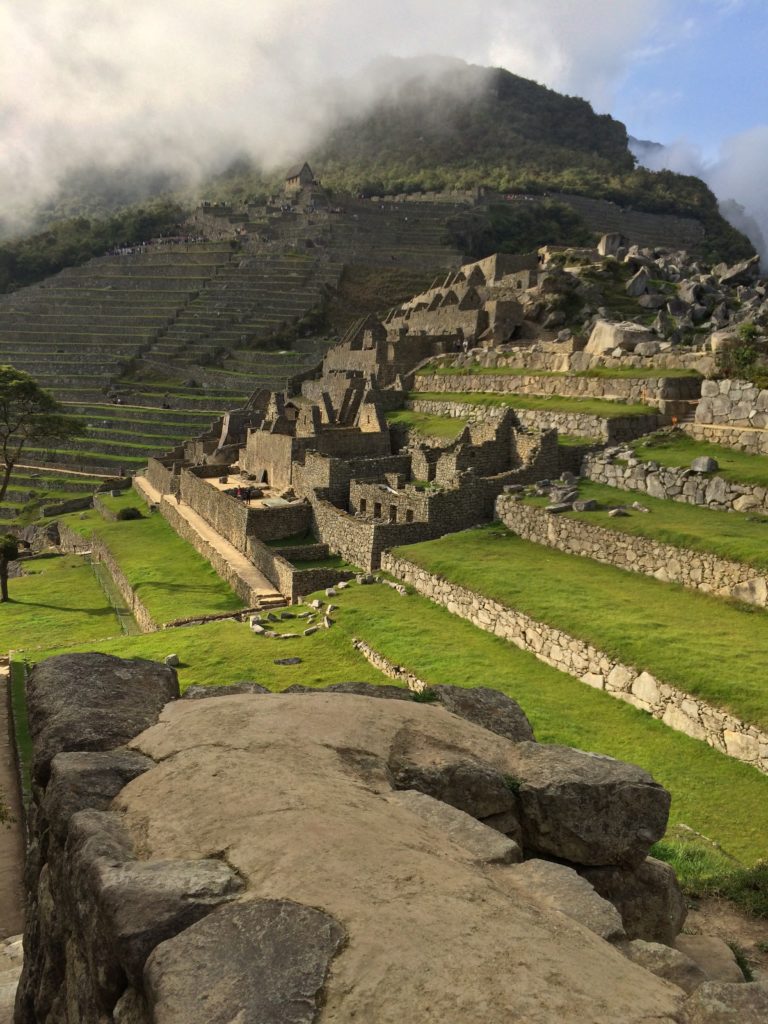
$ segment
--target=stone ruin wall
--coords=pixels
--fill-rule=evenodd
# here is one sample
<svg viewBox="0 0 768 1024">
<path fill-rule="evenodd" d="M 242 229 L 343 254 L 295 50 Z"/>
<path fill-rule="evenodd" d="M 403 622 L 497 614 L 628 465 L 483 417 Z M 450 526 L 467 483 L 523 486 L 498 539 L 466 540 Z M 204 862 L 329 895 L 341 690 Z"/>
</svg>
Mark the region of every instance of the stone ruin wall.
<svg viewBox="0 0 768 1024">
<path fill-rule="evenodd" d="M 644 380 L 577 377 L 556 377 L 491 374 L 414 375 L 412 392 L 475 394 L 480 393 L 518 394 L 532 396 L 591 398 L 655 405 L 667 401 L 696 400 L 702 383 L 696 378 L 660 378 Z"/>
<path fill-rule="evenodd" d="M 523 428 L 537 430 L 549 428 L 568 435 L 601 438 L 607 443 L 614 443 L 635 438 L 654 431 L 667 422 L 667 418 L 659 414 L 650 413 L 644 416 L 618 416 L 610 418 L 581 413 L 513 408 L 513 414 Z M 506 407 L 473 407 L 468 403 L 437 400 L 413 399 L 405 402 L 406 409 L 433 415 L 465 419 L 471 416 L 484 419 L 494 415 L 499 416 L 506 412 Z"/>
<path fill-rule="evenodd" d="M 630 571 L 642 573 L 667 582 L 677 582 L 688 588 L 735 598 L 764 607 L 768 605 L 768 575 L 746 564 L 728 560 L 704 551 L 700 552 L 591 524 L 581 520 L 565 518 L 525 504 L 511 495 L 501 494 L 496 503 L 497 516 L 506 527 L 523 539 Z"/>
<path fill-rule="evenodd" d="M 757 485 L 737 484 L 716 475 L 694 473 L 689 469 L 678 467 L 666 467 L 634 460 L 620 461 L 610 454 L 599 452 L 586 457 L 582 466 L 582 475 L 593 481 L 621 489 L 646 493 L 653 497 L 678 501 L 722 511 L 755 512 L 768 515 L 768 488 Z"/>
<path fill-rule="evenodd" d="M 694 422 L 685 424 L 683 429 L 695 439 L 715 443 L 756 454 L 768 454 L 768 390 L 758 388 L 750 382 L 732 379 L 704 381 L 702 385 L 702 397 L 697 407 Z"/>
<path fill-rule="evenodd" d="M 355 572 L 336 568 L 330 569 L 320 567 L 303 569 L 295 566 L 290 559 L 314 558 L 327 557 L 327 545 L 309 545 L 305 547 L 289 547 L 279 550 L 269 547 L 253 536 L 248 541 L 247 556 L 254 565 L 279 591 L 291 603 L 295 603 L 301 598 L 313 592 L 333 585 L 339 581 L 354 578 Z"/>
<path fill-rule="evenodd" d="M 476 626 L 536 655 L 539 660 L 652 715 L 671 728 L 703 741 L 718 750 L 768 773 L 768 734 L 753 726 L 634 667 L 627 666 L 589 644 L 474 591 L 451 582 L 407 560 L 385 552 L 381 560 L 381 568 L 429 599 Z"/>
</svg>

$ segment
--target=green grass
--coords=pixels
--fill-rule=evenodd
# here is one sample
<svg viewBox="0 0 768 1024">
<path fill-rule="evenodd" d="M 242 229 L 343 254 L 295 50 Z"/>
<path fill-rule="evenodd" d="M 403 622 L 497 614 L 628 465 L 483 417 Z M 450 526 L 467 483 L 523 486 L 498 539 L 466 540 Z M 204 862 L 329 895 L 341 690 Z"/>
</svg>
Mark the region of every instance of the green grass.
<svg viewBox="0 0 768 1024">
<path fill-rule="evenodd" d="M 0 652 L 79 642 L 89 642 L 120 633 L 120 625 L 89 564 L 79 555 L 41 557 L 24 561 L 26 576 L 9 580 L 9 602 L 0 606 Z"/>
<path fill-rule="evenodd" d="M 190 544 L 181 538 L 159 514 L 151 514 L 144 510 L 144 519 L 124 522 L 106 522 L 97 510 L 61 518 L 71 529 L 85 537 L 95 534 L 105 542 L 140 599 L 158 624 L 201 615 L 237 611 L 243 607 L 243 603 Z M 118 498 L 106 498 L 114 511 L 131 506 L 142 508 L 142 500 L 132 491 L 127 491 Z"/>
<path fill-rule="evenodd" d="M 402 665 L 429 683 L 495 687 L 518 700 L 529 716 L 540 741 L 559 743 L 599 752 L 642 765 L 673 793 L 671 819 L 714 838 L 728 853 L 749 865 L 766 855 L 768 828 L 768 777 L 670 729 L 641 712 L 542 663 L 531 654 L 478 629 L 419 596 L 404 597 L 383 586 L 350 587 L 334 597 L 333 629 L 293 640 L 271 640 L 253 636 L 246 625 L 230 621 L 81 645 L 71 648 L 159 660 L 173 652 L 181 658 L 179 677 L 183 689 L 192 684 L 218 685 L 249 678 L 278 691 L 293 683 L 318 686 L 343 681 L 388 682 L 352 648 L 352 637 L 361 637 L 396 664 Z M 274 659 L 297 656 L 304 660 L 298 666 L 275 666 Z M 61 650 L 29 654 L 34 662 Z M 289 620 L 282 629 L 298 628 Z"/>
<path fill-rule="evenodd" d="M 659 379 L 700 378 L 701 374 L 695 370 L 679 368 L 661 368 L 651 367 L 645 368 L 623 367 L 597 367 L 589 370 L 576 372 L 574 376 L 578 377 L 602 379 L 635 379 L 652 380 Z"/>
<path fill-rule="evenodd" d="M 652 854 L 673 866 L 685 895 L 693 899 L 711 897 L 728 899 L 747 913 L 760 918 L 768 918 L 768 860 L 746 868 L 725 855 L 715 846 L 694 839 L 680 839 L 669 837 L 654 845 Z"/>
<path fill-rule="evenodd" d="M 389 412 L 385 416 L 390 426 L 402 426 L 414 431 L 420 435 L 439 438 L 445 440 L 455 440 L 467 424 L 467 420 L 460 418 L 454 418 L 447 416 L 435 415 L 403 409 Z"/>
<path fill-rule="evenodd" d="M 564 434 L 558 432 L 558 445 L 565 447 L 591 447 L 595 445 L 595 438 L 583 437 L 583 436 Z"/>
<path fill-rule="evenodd" d="M 315 568 L 340 569 L 346 571 L 359 571 L 357 567 L 348 562 L 339 555 L 329 555 L 328 557 L 316 559 L 290 559 L 291 564 L 296 568 L 300 570 Z"/>
<path fill-rule="evenodd" d="M 399 554 L 432 571 L 588 642 L 626 664 L 647 670 L 657 677 L 761 727 L 768 728 L 768 688 L 765 681 L 765 667 L 768 662 L 768 613 L 750 606 L 729 602 L 522 540 L 497 524 L 398 549 Z"/>
<path fill-rule="evenodd" d="M 615 531 L 648 538 L 664 543 L 699 551 L 712 553 L 728 559 L 749 564 L 763 570 L 768 570 L 768 516 L 758 516 L 729 512 L 722 512 L 678 502 L 656 499 L 644 494 L 640 496 L 642 503 L 651 513 L 633 512 L 629 506 L 638 499 L 637 493 L 622 490 L 582 479 L 579 483 L 579 499 L 593 499 L 599 503 L 599 510 L 591 512 L 567 512 L 562 514 L 565 518 L 578 520 Z M 624 505 L 630 513 L 629 517 L 610 518 L 607 510 Z M 531 497 L 524 499 L 526 504 L 543 507 L 550 503 L 547 498 Z"/>
<path fill-rule="evenodd" d="M 663 466 L 672 467 L 688 467 L 694 458 L 704 455 L 714 457 L 719 465 L 718 475 L 730 481 L 768 487 L 768 456 L 751 454 L 711 443 L 696 441 L 680 431 L 655 434 L 631 445 L 638 458 L 645 461 L 654 461 Z"/>
<path fill-rule="evenodd" d="M 304 546 L 317 544 L 318 542 L 315 536 L 309 531 L 283 538 L 262 541 L 265 545 L 271 548 L 285 548 L 295 546 Z"/>
<path fill-rule="evenodd" d="M 408 399 L 414 401 L 430 401 L 459 403 L 477 406 L 500 406 L 535 411 L 560 412 L 591 415 L 607 419 L 618 417 L 653 414 L 656 410 L 646 405 L 638 403 L 626 403 L 601 399 L 587 399 L 562 397 L 524 396 L 515 394 L 415 392 L 408 394 Z"/>
</svg>

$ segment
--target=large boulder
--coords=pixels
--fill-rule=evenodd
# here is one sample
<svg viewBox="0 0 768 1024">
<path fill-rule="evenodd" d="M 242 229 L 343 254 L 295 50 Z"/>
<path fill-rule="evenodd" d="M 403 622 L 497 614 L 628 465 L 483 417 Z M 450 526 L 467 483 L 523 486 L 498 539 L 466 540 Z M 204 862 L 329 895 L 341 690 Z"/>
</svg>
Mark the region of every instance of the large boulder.
<svg viewBox="0 0 768 1024">
<path fill-rule="evenodd" d="M 680 1024 L 764 1024 L 768 1018 L 768 983 L 736 984 L 704 982 L 690 997 L 684 1008 Z"/>
<path fill-rule="evenodd" d="M 533 730 L 527 717 L 519 704 L 499 691 L 484 687 L 467 688 L 447 685 L 438 685 L 430 688 L 430 693 L 434 694 L 441 705 L 452 713 L 473 723 L 516 742 L 535 740 Z"/>
<path fill-rule="evenodd" d="M 628 938 L 673 945 L 683 926 L 687 913 L 685 901 L 673 869 L 662 861 L 650 857 L 634 868 L 604 867 L 581 868 L 580 872 L 593 886 L 598 893 L 613 904 L 620 913 Z"/>
<path fill-rule="evenodd" d="M 33 668 L 28 678 L 26 690 L 30 733 L 34 749 L 33 774 L 36 782 L 47 783 L 53 756 L 64 751 L 107 751 L 124 744 L 155 722 L 164 705 L 179 697 L 178 679 L 173 669 L 142 659 L 126 660 L 102 654 L 89 653 L 63 655 L 47 659 Z"/>
<path fill-rule="evenodd" d="M 586 865 L 608 865 L 637 866 L 644 860 L 651 846 L 663 836 L 668 818 L 670 799 L 668 792 L 641 768 L 606 757 L 559 746 L 520 742 L 511 749 L 508 760 L 517 783 L 525 849 Z"/>
<path fill-rule="evenodd" d="M 663 944 L 636 939 L 626 944 L 624 951 L 630 959 L 655 975 L 677 986 L 690 994 L 708 978 L 696 963 L 682 952 Z"/>
<path fill-rule="evenodd" d="M 590 355 L 605 355 L 617 349 L 629 352 L 633 351 L 638 343 L 645 342 L 652 342 L 658 340 L 654 334 L 641 325 L 628 321 L 616 323 L 598 319 L 593 328 L 585 348 L 584 352 Z"/>
</svg>

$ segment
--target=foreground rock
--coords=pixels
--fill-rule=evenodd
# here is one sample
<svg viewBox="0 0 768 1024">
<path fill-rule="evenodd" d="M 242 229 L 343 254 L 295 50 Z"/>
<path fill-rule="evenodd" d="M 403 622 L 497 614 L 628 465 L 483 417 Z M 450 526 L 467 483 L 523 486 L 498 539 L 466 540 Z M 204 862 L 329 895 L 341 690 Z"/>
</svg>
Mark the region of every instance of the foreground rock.
<svg viewBox="0 0 768 1024">
<path fill-rule="evenodd" d="M 458 693 L 455 713 L 439 702 L 371 698 L 363 692 L 229 693 L 212 700 L 171 700 L 158 714 L 155 688 L 146 687 L 143 715 L 155 723 L 115 752 L 57 752 L 65 737 L 45 732 L 45 721 L 58 718 L 55 691 L 33 705 L 33 733 L 43 740 L 51 771 L 36 784 L 33 820 L 37 849 L 28 870 L 30 904 L 24 969 L 17 1002 L 16 1024 L 353 1024 L 505 1022 L 514 1019 L 536 1024 L 669 1022 L 679 1020 L 686 993 L 634 963 L 614 944 L 625 932 L 619 913 L 570 867 L 533 860 L 515 862 L 547 845 L 585 871 L 608 865 L 618 872 L 636 872 L 665 819 L 666 795 L 645 772 L 609 759 L 509 738 L 500 730 L 528 731 L 514 707 Z M 88 723 L 89 675 L 80 677 L 80 734 L 90 742 L 101 719 L 106 682 L 96 678 L 94 719 Z M 464 710 L 488 719 L 489 729 L 460 716 Z M 125 676 L 135 716 L 137 690 Z"/>
</svg>

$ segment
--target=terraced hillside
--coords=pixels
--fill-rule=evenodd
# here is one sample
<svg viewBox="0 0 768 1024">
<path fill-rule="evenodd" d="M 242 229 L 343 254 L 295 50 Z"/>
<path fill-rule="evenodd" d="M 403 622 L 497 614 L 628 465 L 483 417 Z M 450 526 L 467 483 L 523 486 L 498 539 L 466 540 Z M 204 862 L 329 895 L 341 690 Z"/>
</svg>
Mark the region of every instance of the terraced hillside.
<svg viewBox="0 0 768 1024">
<path fill-rule="evenodd" d="M 274 255 L 247 257 L 221 242 L 159 247 L 100 258 L 4 298 L 0 303 L 0 361 L 27 371 L 88 425 L 87 435 L 58 449 L 27 448 L 24 457 L 27 466 L 47 471 L 35 480 L 18 474 L 0 514 L 9 520 L 28 502 L 74 498 L 101 476 L 117 476 L 145 464 L 150 455 L 162 452 L 207 428 L 225 410 L 243 404 L 256 387 L 283 388 L 291 376 L 317 364 L 324 348 L 316 339 L 301 340 L 293 350 L 277 350 L 270 336 L 319 305 L 324 288 L 338 280 L 339 266 L 308 257 Z M 67 466 L 89 476 L 53 471 Z"/>
</svg>

